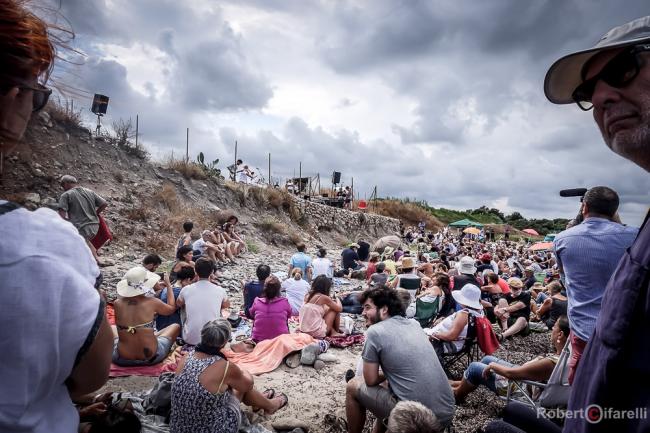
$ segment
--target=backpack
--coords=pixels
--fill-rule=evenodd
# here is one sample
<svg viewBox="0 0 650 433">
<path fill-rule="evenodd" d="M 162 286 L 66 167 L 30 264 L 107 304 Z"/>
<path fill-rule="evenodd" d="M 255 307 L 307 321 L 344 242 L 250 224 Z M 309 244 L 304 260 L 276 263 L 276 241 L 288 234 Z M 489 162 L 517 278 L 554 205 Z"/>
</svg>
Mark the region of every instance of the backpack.
<svg viewBox="0 0 650 433">
<path fill-rule="evenodd" d="M 475 317 L 475 321 L 477 340 L 480 350 L 487 355 L 490 355 L 498 349 L 500 345 L 496 335 L 488 318 L 484 316 L 482 317 Z"/>
</svg>

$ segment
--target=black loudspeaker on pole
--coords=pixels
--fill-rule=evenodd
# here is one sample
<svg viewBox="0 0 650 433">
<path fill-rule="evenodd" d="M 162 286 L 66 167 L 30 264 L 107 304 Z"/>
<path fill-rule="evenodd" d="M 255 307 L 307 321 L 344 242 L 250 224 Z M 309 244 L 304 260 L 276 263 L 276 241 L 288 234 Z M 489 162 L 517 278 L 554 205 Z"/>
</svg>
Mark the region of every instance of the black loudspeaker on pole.
<svg viewBox="0 0 650 433">
<path fill-rule="evenodd" d="M 341 172 L 338 172 L 334 171 L 332 177 L 332 183 L 335 184 L 339 184 L 341 180 Z"/>
<path fill-rule="evenodd" d="M 109 97 L 104 95 L 99 94 L 95 94 L 93 100 L 91 108 L 91 112 L 97 115 L 101 115 L 106 114 L 109 100 Z"/>
</svg>

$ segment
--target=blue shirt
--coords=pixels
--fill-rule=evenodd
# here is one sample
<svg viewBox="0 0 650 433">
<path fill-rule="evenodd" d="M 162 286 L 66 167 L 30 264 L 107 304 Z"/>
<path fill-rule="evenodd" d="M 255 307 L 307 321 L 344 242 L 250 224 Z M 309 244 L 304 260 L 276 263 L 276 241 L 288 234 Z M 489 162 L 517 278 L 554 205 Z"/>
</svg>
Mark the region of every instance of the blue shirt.
<svg viewBox="0 0 650 433">
<path fill-rule="evenodd" d="M 250 309 L 254 302 L 256 298 L 261 296 L 264 285 L 263 281 L 252 281 L 245 284 L 243 289 L 244 301 L 244 313 L 247 318 L 252 318 L 250 314 Z"/>
<path fill-rule="evenodd" d="M 159 331 L 170 325 L 175 323 L 179 324 L 182 329 L 182 323 L 179 310 L 178 308 L 173 314 L 167 316 L 159 315 L 156 318 L 156 329 Z M 167 303 L 167 288 L 163 288 L 160 293 L 160 298 L 162 302 Z M 182 288 L 180 287 L 173 287 L 174 296 L 176 300 L 179 295 Z"/>
<path fill-rule="evenodd" d="M 592 337 L 581 358 L 572 387 L 568 410 L 584 410 L 593 404 L 619 410 L 646 410 L 636 417 L 620 420 L 609 418 L 597 423 L 590 423 L 579 417 L 566 418 L 564 431 L 573 433 L 630 432 L 650 432 L 650 419 L 647 415 L 650 407 L 650 394 L 647 389 L 647 384 L 650 380 L 650 346 L 647 342 L 650 334 L 650 253 L 650 212 L 648 214 L 637 239 L 624 255 L 607 285 L 603 298 L 603 306 Z"/>
<path fill-rule="evenodd" d="M 571 331 L 582 340 L 588 341 L 594 329 L 596 321 L 601 309 L 601 301 L 606 285 L 626 250 L 633 242 L 638 232 L 637 228 L 624 226 L 603 218 L 589 217 L 580 224 L 558 234 L 554 241 L 554 249 L 558 264 L 562 267 L 566 282 L 568 302 L 568 314 Z"/>
<path fill-rule="evenodd" d="M 311 259 L 308 255 L 303 252 L 296 252 L 291 258 L 290 263 L 293 268 L 299 268 L 302 270 L 303 278 L 304 280 L 308 281 L 307 274 L 307 268 L 311 267 Z"/>
</svg>

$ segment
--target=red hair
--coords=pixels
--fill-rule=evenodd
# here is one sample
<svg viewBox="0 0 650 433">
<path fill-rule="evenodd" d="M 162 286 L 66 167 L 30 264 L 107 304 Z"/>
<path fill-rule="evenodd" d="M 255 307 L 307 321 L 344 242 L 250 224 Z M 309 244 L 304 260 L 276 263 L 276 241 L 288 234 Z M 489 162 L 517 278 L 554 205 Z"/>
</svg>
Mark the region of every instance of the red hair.
<svg viewBox="0 0 650 433">
<path fill-rule="evenodd" d="M 26 7 L 27 0 L 0 0 L 0 63 L 3 67 L 0 71 L 0 85 L 4 87 L 30 80 L 35 77 L 40 77 L 44 82 L 49 78 L 53 65 L 53 61 L 56 55 L 56 50 L 48 31 L 48 26 L 45 22 Z"/>
</svg>

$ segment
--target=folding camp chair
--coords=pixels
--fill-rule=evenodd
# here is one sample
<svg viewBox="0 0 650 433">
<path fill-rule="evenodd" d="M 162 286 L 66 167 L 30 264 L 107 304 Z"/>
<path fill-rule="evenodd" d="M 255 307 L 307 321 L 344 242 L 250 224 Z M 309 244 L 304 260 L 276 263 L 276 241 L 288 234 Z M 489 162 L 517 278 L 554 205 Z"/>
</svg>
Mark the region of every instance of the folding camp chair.
<svg viewBox="0 0 650 433">
<path fill-rule="evenodd" d="M 416 303 L 415 318 L 423 328 L 429 327 L 433 321 L 437 318 L 440 307 L 441 300 L 441 296 L 439 296 L 432 302 L 425 302 L 420 299 L 416 299 Z"/>
<path fill-rule="evenodd" d="M 412 302 L 415 299 L 416 295 L 420 288 L 421 284 L 421 278 L 399 278 L 399 287 L 407 290 L 411 294 L 411 298 Z"/>
<path fill-rule="evenodd" d="M 535 409 L 539 407 L 547 409 L 566 407 L 568 403 L 570 391 L 570 386 L 568 381 L 569 369 L 568 362 L 571 357 L 571 347 L 570 342 L 568 339 L 565 345 L 547 383 L 524 380 L 519 381 L 509 380 L 506 397 L 501 397 L 508 402 L 515 399 Z M 536 389 L 542 391 L 538 396 L 533 395 Z M 532 387 L 533 393 L 528 392 Z M 512 395 L 514 391 L 517 395 Z"/>
<path fill-rule="evenodd" d="M 475 318 L 472 314 L 469 313 L 467 334 L 462 348 L 456 352 L 442 354 L 442 366 L 445 372 L 449 373 L 449 369 L 457 363 L 465 360 L 464 368 L 468 368 L 471 363 L 479 358 L 479 350 L 477 342 L 477 336 Z"/>
</svg>

